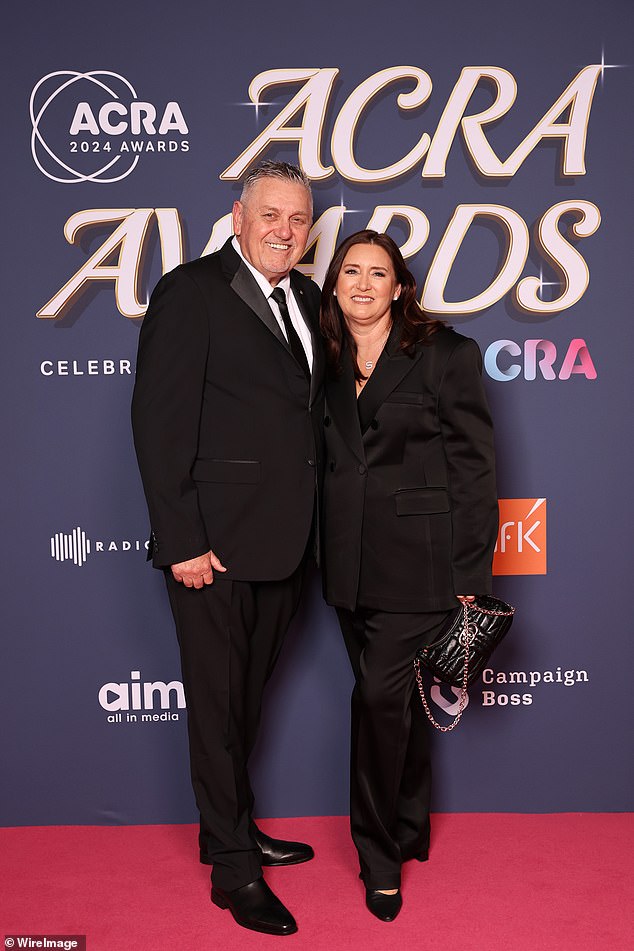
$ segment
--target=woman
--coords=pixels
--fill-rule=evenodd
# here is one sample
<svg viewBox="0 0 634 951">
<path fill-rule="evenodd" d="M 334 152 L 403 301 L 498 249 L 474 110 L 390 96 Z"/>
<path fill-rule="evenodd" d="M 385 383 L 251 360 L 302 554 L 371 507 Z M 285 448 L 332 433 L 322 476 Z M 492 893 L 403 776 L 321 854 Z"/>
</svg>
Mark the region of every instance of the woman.
<svg viewBox="0 0 634 951">
<path fill-rule="evenodd" d="M 351 833 L 358 851 L 368 909 L 383 921 L 394 920 L 401 907 L 400 883 L 402 861 L 427 859 L 429 839 L 430 772 L 427 726 L 415 685 L 413 661 L 417 648 L 432 641 L 459 600 L 490 592 L 492 555 L 498 528 L 492 427 L 481 379 L 481 355 L 476 343 L 424 315 L 416 300 L 416 284 L 395 243 L 387 236 L 367 229 L 347 238 L 336 251 L 323 287 L 321 322 L 329 360 L 325 425 L 327 455 L 324 500 L 325 599 L 335 606 L 355 676 L 352 706 L 351 781 Z"/>
</svg>

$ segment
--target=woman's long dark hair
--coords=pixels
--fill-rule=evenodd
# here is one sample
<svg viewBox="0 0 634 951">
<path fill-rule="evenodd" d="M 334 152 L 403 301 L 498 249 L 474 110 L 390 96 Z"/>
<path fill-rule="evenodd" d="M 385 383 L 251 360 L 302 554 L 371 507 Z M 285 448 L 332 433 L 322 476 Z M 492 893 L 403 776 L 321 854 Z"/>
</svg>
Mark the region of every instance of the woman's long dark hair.
<svg viewBox="0 0 634 951">
<path fill-rule="evenodd" d="M 321 330 L 326 342 L 327 359 L 330 370 L 335 374 L 341 373 L 341 359 L 344 346 L 348 347 L 352 355 L 355 377 L 358 381 L 367 379 L 358 367 L 356 355 L 356 344 L 346 325 L 344 317 L 334 292 L 343 263 L 350 248 L 360 244 L 375 245 L 383 249 L 391 260 L 397 282 L 401 287 L 400 297 L 391 304 L 392 320 L 401 324 L 401 349 L 412 356 L 416 344 L 429 342 L 430 336 L 445 324 L 442 320 L 427 317 L 416 300 L 416 283 L 414 277 L 407 267 L 400 250 L 392 238 L 385 234 L 367 229 L 358 232 L 345 239 L 336 250 L 328 270 L 323 287 L 320 320 Z"/>
</svg>

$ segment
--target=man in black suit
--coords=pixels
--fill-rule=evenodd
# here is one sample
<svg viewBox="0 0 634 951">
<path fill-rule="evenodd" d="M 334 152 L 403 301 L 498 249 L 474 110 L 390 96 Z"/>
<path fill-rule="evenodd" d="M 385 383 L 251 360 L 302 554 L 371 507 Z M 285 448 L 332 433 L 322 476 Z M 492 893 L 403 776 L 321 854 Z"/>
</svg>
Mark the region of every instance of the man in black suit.
<svg viewBox="0 0 634 951">
<path fill-rule="evenodd" d="M 201 819 L 201 861 L 213 865 L 211 900 L 221 908 L 229 908 L 238 924 L 265 933 L 290 934 L 297 930 L 294 918 L 263 881 L 262 866 L 296 864 L 314 857 L 309 845 L 270 839 L 255 826 L 247 762 L 257 734 L 263 688 L 274 667 L 287 627 L 298 605 L 306 558 L 317 546 L 316 498 L 321 456 L 323 358 L 318 327 L 319 287 L 293 268 L 304 254 L 312 219 L 310 183 L 297 166 L 265 161 L 247 175 L 241 197 L 233 206 L 234 236 L 217 252 L 176 268 L 158 282 L 142 325 L 132 414 L 136 449 L 151 520 L 151 553 L 155 567 L 164 569 L 178 636 L 187 706 L 192 780 Z"/>
</svg>

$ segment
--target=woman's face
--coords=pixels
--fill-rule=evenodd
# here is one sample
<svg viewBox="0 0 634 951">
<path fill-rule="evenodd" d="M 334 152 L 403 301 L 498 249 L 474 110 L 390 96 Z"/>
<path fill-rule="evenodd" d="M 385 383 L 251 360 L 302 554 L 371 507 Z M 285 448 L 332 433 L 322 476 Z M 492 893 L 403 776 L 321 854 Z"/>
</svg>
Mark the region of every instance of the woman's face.
<svg viewBox="0 0 634 951">
<path fill-rule="evenodd" d="M 401 288 L 396 282 L 396 277 L 390 257 L 386 251 L 379 246 L 370 244 L 356 244 L 349 249 L 344 259 L 335 287 L 337 299 L 346 320 L 351 323 L 373 325 L 389 314 L 393 299 L 399 296 Z"/>
</svg>

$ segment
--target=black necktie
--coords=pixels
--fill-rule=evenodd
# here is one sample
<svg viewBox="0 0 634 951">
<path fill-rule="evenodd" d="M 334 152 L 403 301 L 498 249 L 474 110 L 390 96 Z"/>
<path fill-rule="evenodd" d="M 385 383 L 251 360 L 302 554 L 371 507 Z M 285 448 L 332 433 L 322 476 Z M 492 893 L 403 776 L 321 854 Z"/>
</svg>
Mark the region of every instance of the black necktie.
<svg viewBox="0 0 634 951">
<path fill-rule="evenodd" d="M 293 355 L 304 371 L 308 379 L 310 379 L 310 371 L 306 353 L 298 334 L 293 325 L 288 308 L 285 292 L 282 288 L 276 287 L 270 296 L 278 305 L 280 313 L 285 329 L 290 348 Z"/>
</svg>

